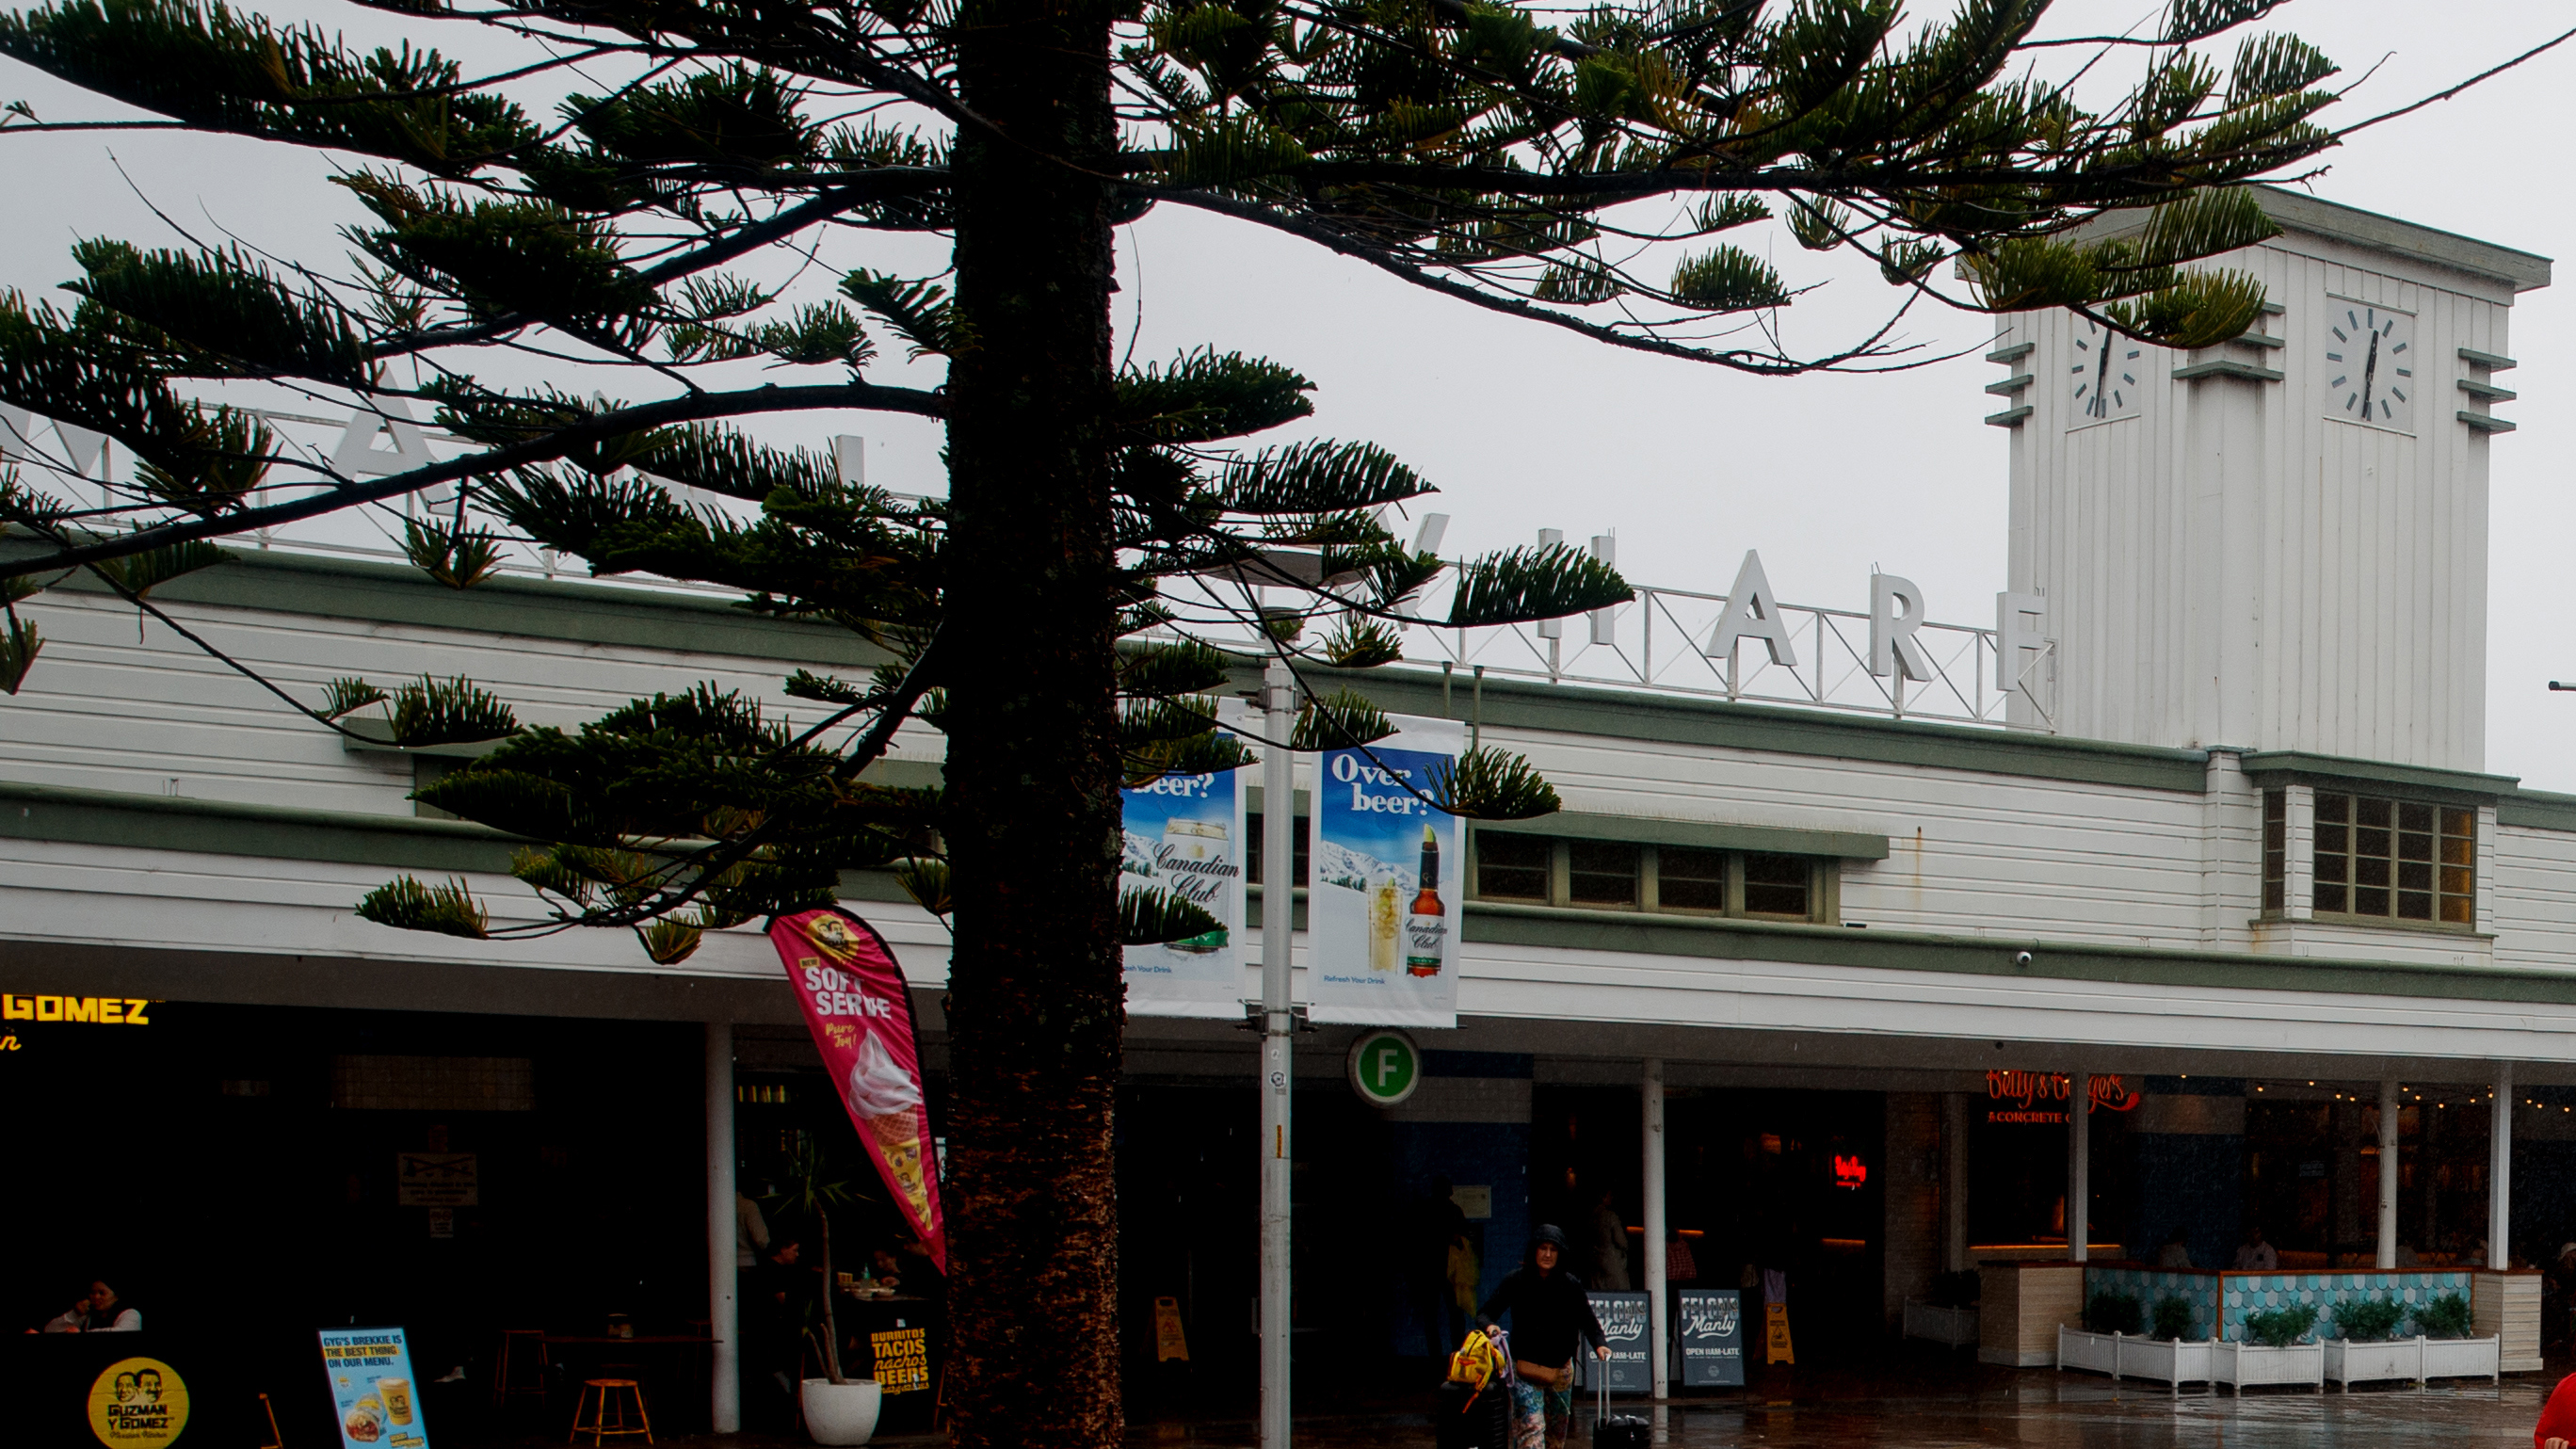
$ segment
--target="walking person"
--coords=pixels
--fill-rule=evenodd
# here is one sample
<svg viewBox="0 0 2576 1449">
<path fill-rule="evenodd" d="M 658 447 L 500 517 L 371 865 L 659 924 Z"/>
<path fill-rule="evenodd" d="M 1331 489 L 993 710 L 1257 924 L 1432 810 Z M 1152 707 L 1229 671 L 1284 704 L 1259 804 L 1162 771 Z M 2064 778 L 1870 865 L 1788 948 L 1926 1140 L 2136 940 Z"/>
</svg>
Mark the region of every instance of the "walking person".
<svg viewBox="0 0 2576 1449">
<path fill-rule="evenodd" d="M 1480 1325 L 1494 1326 L 1508 1313 L 1515 1374 L 1513 1449 L 1564 1449 L 1570 1431 L 1575 1380 L 1574 1359 L 1578 1344 L 1589 1344 L 1596 1358 L 1605 1362 L 1610 1356 L 1605 1333 L 1590 1306 L 1584 1283 L 1563 1266 L 1568 1240 L 1554 1224 L 1542 1224 L 1535 1230 L 1528 1262 L 1505 1277 L 1480 1311 Z"/>
</svg>

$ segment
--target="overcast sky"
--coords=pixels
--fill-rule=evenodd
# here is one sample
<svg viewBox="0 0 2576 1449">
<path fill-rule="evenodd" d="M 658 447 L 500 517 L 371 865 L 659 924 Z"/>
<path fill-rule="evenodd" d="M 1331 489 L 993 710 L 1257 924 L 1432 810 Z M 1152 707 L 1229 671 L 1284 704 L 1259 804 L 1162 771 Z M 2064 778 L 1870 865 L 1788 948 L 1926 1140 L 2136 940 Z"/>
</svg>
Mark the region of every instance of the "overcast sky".
<svg viewBox="0 0 2576 1449">
<path fill-rule="evenodd" d="M 1722 592 L 1746 548 L 1759 548 L 1781 598 L 1792 603 L 1865 609 L 1873 564 L 1918 581 L 1938 621 L 1991 624 L 1992 594 L 2005 585 L 2005 433 L 1982 425 L 1995 369 L 1974 357 L 1895 376 L 1762 379 L 1619 351 L 1412 290 L 1367 268 L 1249 228 L 1164 208 L 1130 229 L 1121 253 L 1120 331 L 1135 327 L 1139 361 L 1204 344 L 1269 354 L 1320 383 L 1312 432 L 1387 443 L 1445 490 L 1432 506 L 1454 515 L 1447 551 L 1523 542 L 1550 526 L 1576 539 L 1616 531 L 1621 568 L 1633 581 Z M 359 218 L 318 157 L 254 142 L 127 133 L 0 138 L 0 184 L 12 201 L 0 237 L 0 283 L 40 290 L 72 274 L 64 247 L 79 234 L 175 241 L 135 192 L 193 230 L 212 222 L 281 254 L 336 260 L 331 227 Z M 2489 768 L 2537 787 L 2576 791 L 2576 757 L 2565 747 L 2576 699 L 2544 692 L 2550 677 L 2576 678 L 2576 650 L 2554 623 L 2570 521 L 2562 399 L 2576 370 L 2576 325 L 2565 286 L 2521 297 L 2512 320 L 2518 431 L 2493 443 Z M 2557 172 L 2531 162 L 2576 129 L 2576 42 L 2482 88 L 2357 137 L 2312 185 L 2319 196 L 2542 254 L 2559 254 L 2576 201 Z M 2576 23 L 2565 0 L 2490 0 L 2448 8 L 2381 0 L 2305 0 L 2277 11 L 2273 25 L 2308 36 L 2367 86 L 2328 117 L 2344 123 L 2445 87 Z M 937 428 L 924 422 L 874 417 L 829 428 L 869 434 L 871 482 L 904 489 L 936 478 Z M 1790 310 L 1791 338 L 1819 348 L 1892 295 L 1873 278 L 1839 272 L 1825 293 Z M 316 0 L 268 13 L 309 16 L 374 41 L 424 31 L 449 50 L 498 55 L 466 26 L 428 26 Z M 12 62 L 0 61 L 0 99 L 29 98 L 48 120 L 116 114 Z M 2048 33 L 2129 29 L 2160 5 L 2061 0 Z M 1908 336 L 1938 351 L 1970 346 L 1993 331 L 1990 318 L 1917 311 Z M 926 251 L 833 260 L 928 271 L 942 264 Z M 1791 281 L 1824 277 L 1808 255 L 1781 249 Z"/>
</svg>

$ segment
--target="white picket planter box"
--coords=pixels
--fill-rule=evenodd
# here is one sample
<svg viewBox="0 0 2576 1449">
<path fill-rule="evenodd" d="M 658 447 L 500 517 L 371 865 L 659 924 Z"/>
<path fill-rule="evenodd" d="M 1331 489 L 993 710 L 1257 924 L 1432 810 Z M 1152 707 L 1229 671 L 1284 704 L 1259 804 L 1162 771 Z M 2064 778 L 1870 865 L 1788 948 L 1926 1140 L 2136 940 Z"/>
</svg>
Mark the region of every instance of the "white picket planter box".
<svg viewBox="0 0 2576 1449">
<path fill-rule="evenodd" d="M 2425 1340 L 2422 1378 L 2467 1377 L 2486 1377 L 2500 1382 L 2501 1366 L 2501 1337 Z"/>
<path fill-rule="evenodd" d="M 2116 1379 L 2149 1379 L 2177 1387 L 2183 1382 L 2213 1382 L 2216 1345 L 2209 1341 L 2175 1340 L 2120 1334 L 2104 1334 L 2059 1327 L 2059 1366 L 2105 1373 Z"/>
<path fill-rule="evenodd" d="M 2325 1345 L 2312 1342 L 2276 1348 L 2257 1344 L 2221 1341 L 2214 1345 L 2213 1382 L 2225 1383 L 2241 1391 L 2243 1387 L 2291 1384 L 2312 1386 L 2323 1392 Z"/>
<path fill-rule="evenodd" d="M 2326 1377 L 2347 1387 L 2356 1382 L 2411 1380 L 2420 1384 L 2435 1377 L 2483 1377 L 2501 1379 L 2501 1338 L 2436 1339 L 2418 1338 L 2356 1344 L 2337 1339 L 2324 1342 Z"/>
<path fill-rule="evenodd" d="M 1973 1306 L 1962 1308 L 1941 1307 L 1909 1296 L 1903 1304 L 1903 1332 L 1905 1337 L 1929 1340 L 1950 1347 L 1974 1346 L 1979 1340 L 1979 1309 Z"/>
</svg>

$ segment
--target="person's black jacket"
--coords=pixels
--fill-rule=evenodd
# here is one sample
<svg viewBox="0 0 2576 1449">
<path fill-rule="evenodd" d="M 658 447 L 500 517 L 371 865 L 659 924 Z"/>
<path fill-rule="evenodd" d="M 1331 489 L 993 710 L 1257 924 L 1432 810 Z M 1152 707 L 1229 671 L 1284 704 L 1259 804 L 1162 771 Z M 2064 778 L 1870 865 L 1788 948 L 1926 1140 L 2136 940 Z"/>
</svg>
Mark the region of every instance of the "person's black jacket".
<svg viewBox="0 0 2576 1449">
<path fill-rule="evenodd" d="M 1562 1268 L 1545 1274 L 1533 1264 L 1525 1264 L 1505 1277 L 1480 1310 L 1479 1324 L 1490 1326 L 1510 1312 L 1510 1348 L 1514 1358 L 1553 1369 L 1572 1361 L 1579 1341 L 1598 1349 L 1607 1338 L 1591 1308 L 1583 1282 Z"/>
</svg>

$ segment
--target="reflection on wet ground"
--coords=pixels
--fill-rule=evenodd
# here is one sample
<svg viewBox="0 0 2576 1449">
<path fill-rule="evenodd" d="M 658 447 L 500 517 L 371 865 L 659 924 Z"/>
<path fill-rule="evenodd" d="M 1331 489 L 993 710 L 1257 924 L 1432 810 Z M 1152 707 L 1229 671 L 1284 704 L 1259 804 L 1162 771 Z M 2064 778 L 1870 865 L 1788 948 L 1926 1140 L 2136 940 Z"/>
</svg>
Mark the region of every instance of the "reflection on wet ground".
<svg viewBox="0 0 2576 1449">
<path fill-rule="evenodd" d="M 2162 1387 L 2054 1371 L 1961 1368 L 1947 1382 L 1912 1372 L 1893 1382 L 1843 1374 L 1803 1381 L 1778 1372 L 1741 1395 L 1676 1403 L 1663 1409 L 1613 1405 L 1650 1420 L 1656 1445 L 1695 1449 L 1761 1445 L 1765 1449 L 1967 1449 L 1971 1446 L 2032 1446 L 2036 1449 L 2393 1449 L 2524 1446 L 2555 1375 L 2404 1387 L 2327 1392 L 2258 1390 L 2239 1397 L 2196 1389 L 2176 1396 Z M 1391 1449 L 1432 1443 L 1430 1424 L 1422 1413 L 1384 1412 L 1298 1418 L 1297 1449 Z M 1248 1449 L 1257 1442 L 1249 1419 L 1138 1425 L 1128 1436 L 1133 1449 Z M 1578 1412 L 1573 1449 L 1589 1446 L 1591 1413 L 1588 1403 Z"/>
</svg>

